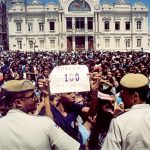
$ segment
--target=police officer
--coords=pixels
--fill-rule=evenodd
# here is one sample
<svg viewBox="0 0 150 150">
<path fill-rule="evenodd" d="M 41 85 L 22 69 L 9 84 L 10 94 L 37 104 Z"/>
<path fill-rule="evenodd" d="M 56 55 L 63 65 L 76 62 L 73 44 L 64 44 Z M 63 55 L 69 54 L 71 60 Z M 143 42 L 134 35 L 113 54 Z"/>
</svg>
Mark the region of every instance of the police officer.
<svg viewBox="0 0 150 150">
<path fill-rule="evenodd" d="M 120 115 L 112 120 L 108 133 L 103 145 L 102 150 L 149 150 L 150 148 L 150 141 L 149 143 L 150 135 L 150 107 L 148 97 L 147 97 L 149 89 L 148 86 L 148 81 L 147 77 L 141 74 L 133 74 L 131 73 L 126 75 L 122 78 L 120 82 L 123 88 L 122 93 L 122 97 L 125 107 L 125 109 L 131 108 L 130 110 Z"/>
<path fill-rule="evenodd" d="M 3 149 L 8 150 L 12 149 L 21 150 L 44 150 L 55 149 L 60 150 L 58 149 L 65 150 L 75 150 L 79 149 L 80 144 L 69 136 L 50 119 L 51 118 L 46 117 L 42 117 L 30 115 L 28 113 L 33 111 L 35 110 L 35 106 L 34 87 L 31 81 L 27 80 L 13 80 L 6 82 L 6 83 L 3 87 L 6 93 L 6 97 L 7 103 L 10 109 L 7 114 L 7 115 L 1 118 L 0 121 L 0 149 L 3 150 Z"/>
</svg>

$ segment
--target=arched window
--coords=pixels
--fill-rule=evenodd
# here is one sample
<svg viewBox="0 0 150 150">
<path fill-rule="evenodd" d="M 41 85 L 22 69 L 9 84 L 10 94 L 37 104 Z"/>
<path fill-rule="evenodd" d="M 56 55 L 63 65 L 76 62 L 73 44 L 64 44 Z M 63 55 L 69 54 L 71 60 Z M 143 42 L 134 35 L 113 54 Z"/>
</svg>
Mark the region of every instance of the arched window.
<svg viewBox="0 0 150 150">
<path fill-rule="evenodd" d="M 91 11 L 90 5 L 84 0 L 75 0 L 69 5 L 68 10 L 69 11 Z"/>
</svg>

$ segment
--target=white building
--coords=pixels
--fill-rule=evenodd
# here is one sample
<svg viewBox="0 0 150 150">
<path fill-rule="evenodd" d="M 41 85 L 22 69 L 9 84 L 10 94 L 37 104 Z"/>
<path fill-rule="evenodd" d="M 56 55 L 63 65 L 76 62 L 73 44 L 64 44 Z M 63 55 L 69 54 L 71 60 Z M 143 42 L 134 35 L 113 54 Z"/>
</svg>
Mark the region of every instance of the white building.
<svg viewBox="0 0 150 150">
<path fill-rule="evenodd" d="M 145 5 L 140 2 L 137 2 L 132 6 L 127 3 L 126 0 L 118 0 L 113 4 L 106 3 L 102 4 L 97 0 L 59 0 L 59 4 L 51 3 L 46 4 L 42 4 L 39 0 L 33 0 L 30 4 L 26 5 L 20 0 L 11 0 L 8 11 L 9 42 L 9 49 L 12 50 L 33 51 L 38 49 L 51 51 L 56 50 L 66 51 L 75 50 L 87 50 L 91 49 L 98 50 L 109 50 L 122 51 L 135 50 L 135 51 L 143 49 L 148 51 L 148 35 L 149 37 L 148 28 L 148 9 Z"/>
<path fill-rule="evenodd" d="M 8 42 L 7 35 L 7 23 L 6 19 L 7 21 L 6 16 L 6 5 L 5 0 L 0 0 L 0 51 L 4 49 L 8 49 L 8 44 L 7 40 Z"/>
</svg>

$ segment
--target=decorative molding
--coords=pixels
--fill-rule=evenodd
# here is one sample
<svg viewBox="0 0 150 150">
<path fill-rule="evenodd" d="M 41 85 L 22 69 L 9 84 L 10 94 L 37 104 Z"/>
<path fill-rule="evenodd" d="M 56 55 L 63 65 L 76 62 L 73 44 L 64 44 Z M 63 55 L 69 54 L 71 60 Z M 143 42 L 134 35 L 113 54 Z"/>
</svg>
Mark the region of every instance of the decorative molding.
<svg viewBox="0 0 150 150">
<path fill-rule="evenodd" d="M 125 5 L 129 4 L 127 0 L 116 0 L 116 3 L 114 4 L 119 5 Z"/>
<path fill-rule="evenodd" d="M 52 36 L 47 39 L 56 39 L 56 37 L 54 36 Z"/>
<path fill-rule="evenodd" d="M 143 17 L 142 16 L 138 16 L 133 20 L 138 21 L 143 21 Z"/>
<path fill-rule="evenodd" d="M 101 19 L 104 21 L 109 20 L 111 20 L 111 17 L 107 16 L 105 16 Z"/>
<path fill-rule="evenodd" d="M 16 17 L 14 20 L 14 22 L 23 22 L 23 19 L 19 17 Z"/>
<path fill-rule="evenodd" d="M 56 18 L 48 18 L 47 21 L 50 22 L 50 21 L 53 22 L 51 21 L 56 22 Z"/>
<path fill-rule="evenodd" d="M 119 17 L 114 17 L 114 21 L 120 21 L 122 19 Z"/>
<path fill-rule="evenodd" d="M 110 40 L 111 36 L 109 35 L 105 35 L 102 37 L 106 39 L 107 38 L 109 38 Z"/>
</svg>

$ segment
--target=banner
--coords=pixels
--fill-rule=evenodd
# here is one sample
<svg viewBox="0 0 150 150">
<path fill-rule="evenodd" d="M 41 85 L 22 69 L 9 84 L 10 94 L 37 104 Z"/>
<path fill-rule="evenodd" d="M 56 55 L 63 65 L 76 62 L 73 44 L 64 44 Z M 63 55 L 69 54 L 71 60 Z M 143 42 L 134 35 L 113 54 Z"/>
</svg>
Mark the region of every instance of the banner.
<svg viewBox="0 0 150 150">
<path fill-rule="evenodd" d="M 55 93 L 62 93 L 75 92 L 79 92 L 90 91 L 90 85 L 89 76 L 87 75 L 89 72 L 88 67 L 84 65 L 66 65 L 62 66 L 58 66 L 53 69 L 49 77 L 50 81 L 50 93 L 54 94 Z"/>
</svg>

